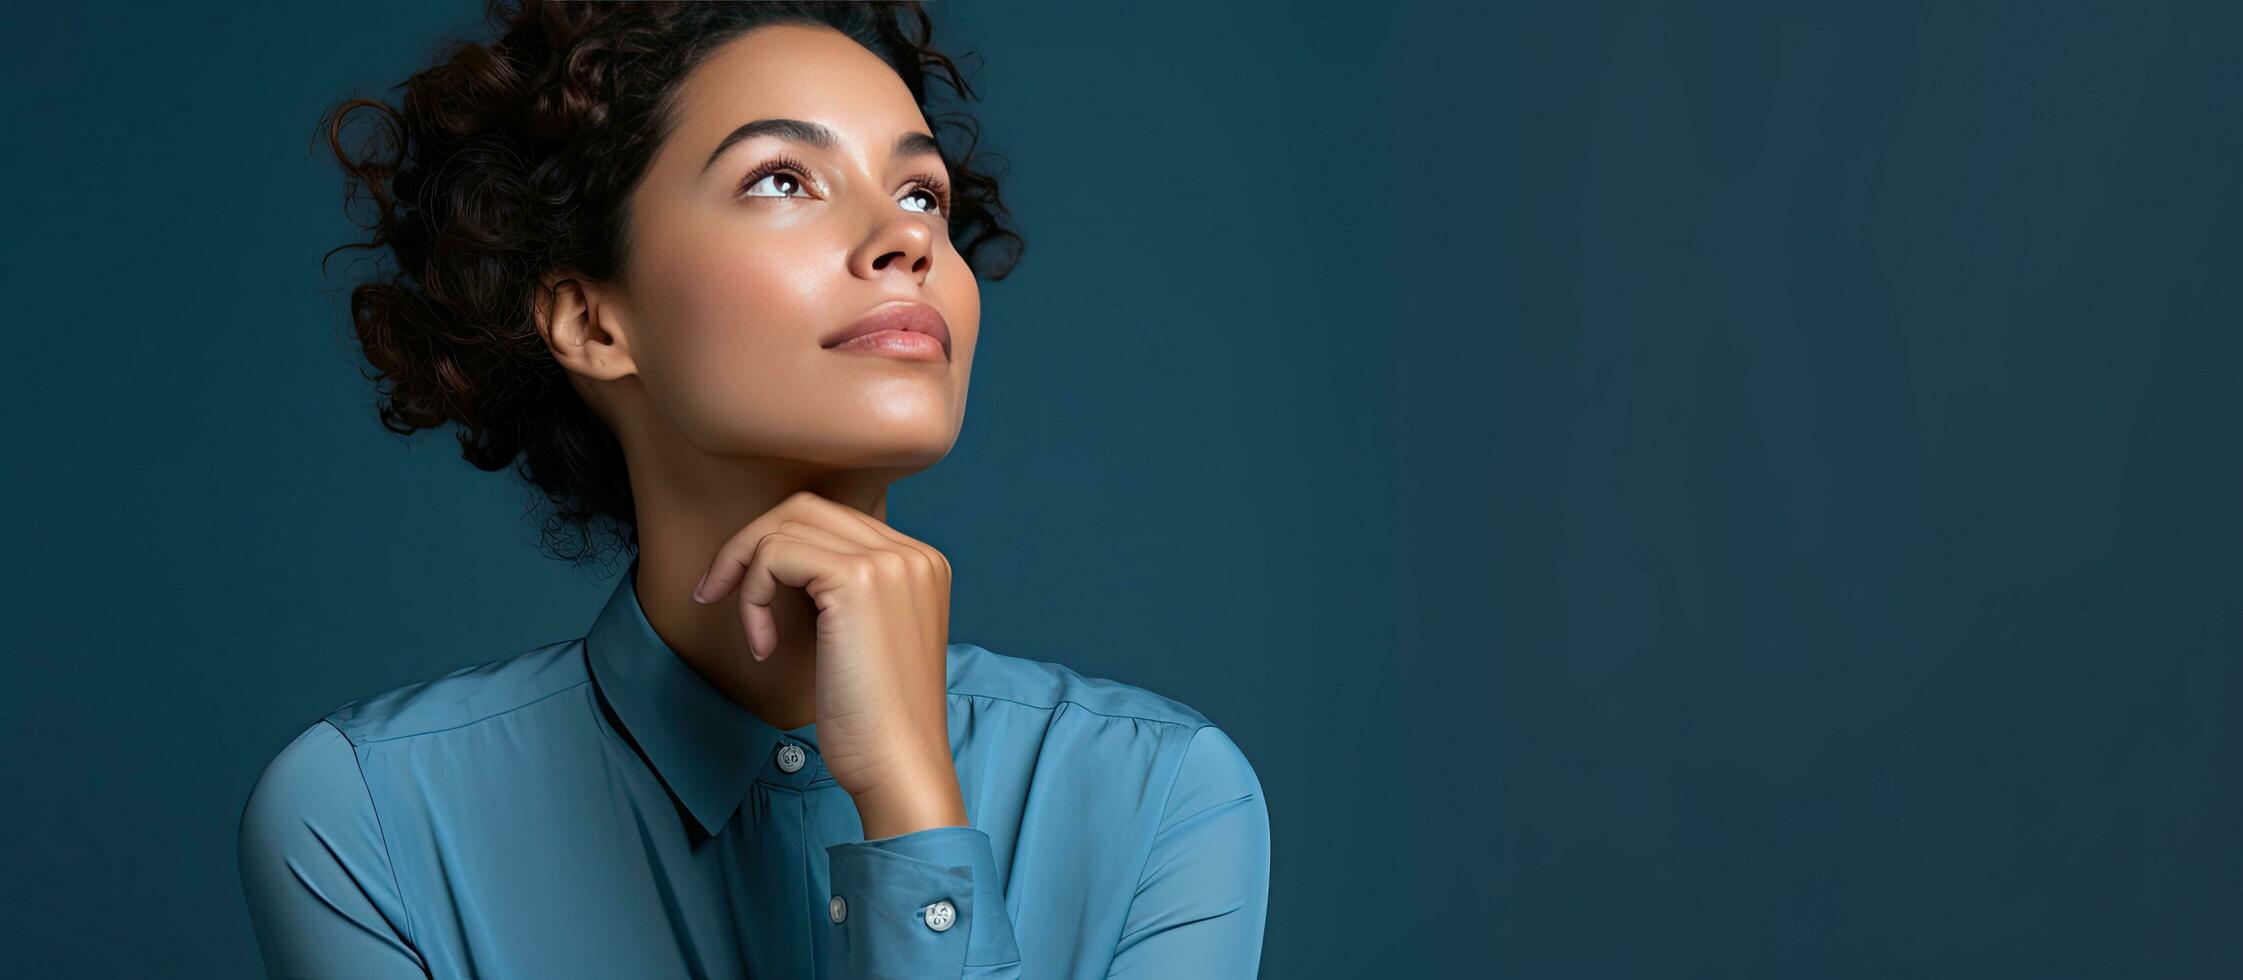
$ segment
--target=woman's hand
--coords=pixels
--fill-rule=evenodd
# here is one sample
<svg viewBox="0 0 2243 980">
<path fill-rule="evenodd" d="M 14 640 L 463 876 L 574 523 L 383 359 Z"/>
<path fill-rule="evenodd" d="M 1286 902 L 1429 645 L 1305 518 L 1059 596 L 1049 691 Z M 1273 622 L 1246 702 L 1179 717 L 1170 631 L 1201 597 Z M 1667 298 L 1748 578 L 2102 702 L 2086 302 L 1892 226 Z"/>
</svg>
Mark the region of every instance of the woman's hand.
<svg viewBox="0 0 2243 980">
<path fill-rule="evenodd" d="M 767 659 L 778 646 L 777 623 L 771 608 L 781 585 L 805 589 L 817 607 L 814 711 L 820 751 L 837 782 L 856 800 L 867 840 L 933 827 L 967 825 L 948 734 L 947 661 L 950 565 L 940 552 L 855 509 L 804 490 L 763 513 L 721 545 L 694 599 L 710 603 L 739 588 L 744 629 L 756 661 Z"/>
</svg>

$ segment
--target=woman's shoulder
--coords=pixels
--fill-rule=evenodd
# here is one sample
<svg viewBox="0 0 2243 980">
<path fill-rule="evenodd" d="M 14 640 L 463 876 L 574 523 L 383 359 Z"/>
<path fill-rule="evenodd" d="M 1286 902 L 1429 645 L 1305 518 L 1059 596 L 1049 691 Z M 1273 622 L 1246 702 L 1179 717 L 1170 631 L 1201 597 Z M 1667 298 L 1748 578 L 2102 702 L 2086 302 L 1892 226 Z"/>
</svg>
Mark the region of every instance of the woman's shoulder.
<svg viewBox="0 0 2243 980">
<path fill-rule="evenodd" d="M 1169 808 L 1211 807 L 1227 802 L 1248 803 L 1260 809 L 1261 785 L 1253 764 L 1230 734 L 1199 711 L 1184 702 L 1139 685 L 1087 674 L 1061 663 L 999 653 L 973 643 L 950 644 L 950 691 L 954 698 L 963 695 L 1055 714 L 1065 707 L 1085 712 L 1104 721 L 1153 722 L 1162 730 L 1153 763 L 1170 774 Z M 1140 743 L 1135 732 L 1121 736 L 1127 742 Z"/>
<path fill-rule="evenodd" d="M 423 966 L 408 940 L 409 921 L 377 814 L 351 741 L 324 717 L 302 729 L 264 767 L 243 802 L 236 829 L 236 862 L 241 885 L 271 976 L 304 975 L 302 964 L 324 957 L 383 959 L 399 969 Z"/>
<path fill-rule="evenodd" d="M 520 708 L 587 683 L 590 678 L 580 639 L 543 645 L 498 659 L 458 668 L 436 677 L 413 682 L 345 703 L 328 712 L 322 719 L 343 733 L 354 745 L 453 729 Z"/>
<path fill-rule="evenodd" d="M 338 705 L 315 719 L 293 725 L 291 738 L 265 763 L 252 794 L 256 808 L 283 815 L 301 801 L 356 806 L 365 793 L 335 792 L 357 786 L 360 776 L 355 747 L 410 735 L 451 729 L 544 699 L 583 682 L 587 676 L 575 641 L 549 644 L 392 688 Z"/>
<path fill-rule="evenodd" d="M 1210 720 L 1195 708 L 1177 699 L 1139 685 L 1084 673 L 1063 663 L 999 653 L 974 643 L 951 643 L 949 690 L 952 694 L 1009 701 L 1033 708 L 1055 711 L 1064 705 L 1103 716 L 1165 723 L 1192 730 L 1211 725 Z"/>
</svg>

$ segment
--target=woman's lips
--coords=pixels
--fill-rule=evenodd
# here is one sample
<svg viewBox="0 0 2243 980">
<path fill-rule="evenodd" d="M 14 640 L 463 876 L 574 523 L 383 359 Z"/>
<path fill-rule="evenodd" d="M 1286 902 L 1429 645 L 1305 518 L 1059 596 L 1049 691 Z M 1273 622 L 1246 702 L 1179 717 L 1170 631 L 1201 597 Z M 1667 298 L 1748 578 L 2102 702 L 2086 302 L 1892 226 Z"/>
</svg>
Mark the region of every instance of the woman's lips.
<svg viewBox="0 0 2243 980">
<path fill-rule="evenodd" d="M 872 353 L 910 359 L 944 361 L 949 357 L 939 338 L 925 333 L 894 329 L 884 329 L 854 337 L 828 349 Z"/>
<path fill-rule="evenodd" d="M 946 360 L 950 354 L 950 338 L 947 324 L 939 312 L 927 304 L 913 301 L 899 301 L 881 305 L 844 328 L 829 335 L 821 343 L 826 349 L 866 351 L 895 355 Z"/>
</svg>

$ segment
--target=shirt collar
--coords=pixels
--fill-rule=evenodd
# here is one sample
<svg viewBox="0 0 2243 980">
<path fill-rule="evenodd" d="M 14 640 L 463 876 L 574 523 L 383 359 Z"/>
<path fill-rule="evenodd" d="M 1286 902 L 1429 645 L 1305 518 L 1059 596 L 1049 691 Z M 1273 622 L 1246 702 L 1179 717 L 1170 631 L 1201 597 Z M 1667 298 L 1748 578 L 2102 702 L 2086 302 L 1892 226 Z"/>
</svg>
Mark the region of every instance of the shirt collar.
<svg viewBox="0 0 2243 980">
<path fill-rule="evenodd" d="M 635 579 L 639 561 L 633 559 L 587 633 L 587 658 L 596 684 L 668 788 L 712 837 L 726 825 L 782 736 L 815 750 L 815 723 L 782 732 L 736 703 L 696 673 L 653 630 L 637 597 Z"/>
</svg>

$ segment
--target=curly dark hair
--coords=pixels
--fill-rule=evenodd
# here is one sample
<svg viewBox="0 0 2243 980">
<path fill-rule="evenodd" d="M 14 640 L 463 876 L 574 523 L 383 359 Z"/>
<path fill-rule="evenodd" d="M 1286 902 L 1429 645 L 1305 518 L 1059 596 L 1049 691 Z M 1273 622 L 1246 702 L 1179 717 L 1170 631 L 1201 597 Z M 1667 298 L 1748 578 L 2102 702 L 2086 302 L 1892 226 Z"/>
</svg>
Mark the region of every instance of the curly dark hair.
<svg viewBox="0 0 2243 980">
<path fill-rule="evenodd" d="M 574 3 L 486 0 L 484 19 L 501 33 L 495 43 L 449 40 L 438 63 L 407 78 L 399 104 L 354 97 L 331 107 L 320 119 L 321 133 L 346 172 L 345 212 L 370 199 L 372 239 L 335 248 L 387 249 L 394 266 L 350 290 L 350 316 L 374 381 L 381 424 L 401 435 L 456 422 L 463 458 L 486 472 L 510 465 L 546 499 L 541 551 L 581 565 L 597 555 L 600 529 L 635 554 L 638 528 L 622 448 L 612 431 L 578 396 L 534 325 L 533 301 L 545 273 L 566 264 L 594 278 L 611 278 L 627 264 L 628 196 L 677 122 L 676 87 L 707 54 L 752 29 L 780 22 L 833 26 L 883 59 L 904 81 L 934 128 L 952 179 L 951 238 L 979 279 L 1007 276 L 1026 247 L 1000 198 L 996 172 L 983 166 L 976 121 L 964 112 L 937 112 L 927 82 L 938 78 L 962 101 L 977 97 L 953 61 L 930 46 L 931 18 L 919 3 L 733 2 Z M 373 112 L 379 124 L 356 153 L 344 148 L 344 126 L 359 109 Z"/>
</svg>

